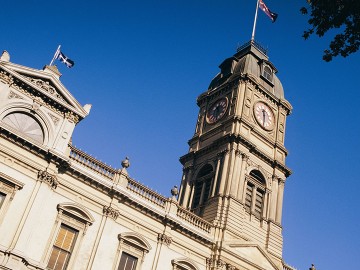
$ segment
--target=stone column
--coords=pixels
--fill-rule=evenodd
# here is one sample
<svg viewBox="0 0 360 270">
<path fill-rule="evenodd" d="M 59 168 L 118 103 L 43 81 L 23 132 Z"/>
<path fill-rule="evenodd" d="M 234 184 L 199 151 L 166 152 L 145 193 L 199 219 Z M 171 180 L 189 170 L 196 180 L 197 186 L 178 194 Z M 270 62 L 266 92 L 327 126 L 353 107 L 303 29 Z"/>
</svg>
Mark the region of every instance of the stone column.
<svg viewBox="0 0 360 270">
<path fill-rule="evenodd" d="M 238 150 L 236 150 L 235 153 L 235 160 L 233 172 L 232 183 L 230 193 L 230 195 L 234 196 L 235 198 L 239 197 L 237 196 L 239 185 L 239 181 L 240 181 L 239 177 L 241 170 L 242 163 L 241 160 L 240 156 L 241 152 Z"/>
<path fill-rule="evenodd" d="M 245 181 L 245 174 L 246 166 L 248 158 L 249 157 L 245 154 L 243 152 L 241 155 L 242 158 L 241 163 L 241 167 L 239 181 L 237 192 L 237 198 L 241 201 L 243 202 L 245 197 L 244 195 L 245 189 L 244 185 Z"/>
<path fill-rule="evenodd" d="M 227 149 L 225 152 L 223 164 L 222 173 L 221 175 L 220 182 L 219 194 L 222 195 L 225 193 L 225 184 L 227 176 L 228 167 L 229 157 L 229 152 Z"/>
<path fill-rule="evenodd" d="M 217 183 L 218 183 L 218 179 L 220 167 L 221 160 L 221 156 L 222 155 L 218 154 L 217 161 L 216 170 L 214 178 L 213 185 L 211 193 L 211 197 L 213 197 L 215 195 Z"/>
<path fill-rule="evenodd" d="M 184 195 L 186 187 L 186 178 L 187 170 L 186 172 L 184 168 L 184 171 L 181 182 L 179 189 L 180 189 L 178 199 L 179 204 L 182 205 L 184 200 Z"/>
<path fill-rule="evenodd" d="M 191 189 L 190 198 L 187 202 L 187 203 L 186 207 L 189 208 L 190 208 L 192 203 L 194 192 L 194 187 L 195 189 L 194 185 L 194 181 L 192 181 L 190 185 L 191 188 L 189 189 Z"/>
<path fill-rule="evenodd" d="M 230 158 L 229 173 L 227 179 L 226 189 L 226 193 L 224 194 L 229 195 L 230 193 L 230 192 L 232 184 L 233 173 L 234 169 L 235 157 L 235 152 L 234 145 L 231 146 L 230 155 L 231 158 Z"/>
<path fill-rule="evenodd" d="M 279 179 L 278 193 L 277 200 L 276 217 L 276 222 L 280 224 L 281 224 L 282 214 L 283 199 L 284 187 L 285 181 L 281 179 Z"/>
<path fill-rule="evenodd" d="M 187 172 L 185 182 L 185 187 L 183 196 L 184 196 L 182 203 L 182 206 L 186 207 L 188 203 L 189 198 L 191 190 L 190 182 L 191 180 L 193 169 L 193 168 L 194 167 L 191 166 L 187 167 Z"/>
<path fill-rule="evenodd" d="M 270 214 L 269 219 L 273 221 L 275 221 L 276 211 L 277 207 L 277 203 L 278 185 L 278 178 L 275 176 L 273 176 L 272 183 L 272 188 L 270 204 L 269 203 L 270 210 Z"/>
<path fill-rule="evenodd" d="M 183 198 L 181 206 L 186 207 L 187 203 L 188 205 L 188 201 L 190 194 L 191 190 L 190 189 L 190 183 L 192 175 L 192 166 L 190 166 L 186 168 L 186 176 L 184 176 L 184 186 L 182 186 L 182 194 Z"/>
</svg>

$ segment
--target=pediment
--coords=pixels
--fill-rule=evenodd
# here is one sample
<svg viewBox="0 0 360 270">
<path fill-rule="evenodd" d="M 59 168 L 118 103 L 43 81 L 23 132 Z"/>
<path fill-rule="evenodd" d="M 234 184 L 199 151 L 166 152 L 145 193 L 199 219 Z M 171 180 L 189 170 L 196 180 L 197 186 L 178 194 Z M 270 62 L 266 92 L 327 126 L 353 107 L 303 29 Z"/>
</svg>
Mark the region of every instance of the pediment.
<svg viewBox="0 0 360 270">
<path fill-rule="evenodd" d="M 230 251 L 240 257 L 243 261 L 248 262 L 253 265 L 255 264 L 256 265 L 258 269 L 275 270 L 279 270 L 279 269 L 269 256 L 260 246 L 256 244 L 244 243 L 236 243 L 232 244 L 229 244 L 229 251 Z"/>
<path fill-rule="evenodd" d="M 39 70 L 26 67 L 7 62 L 0 62 L 0 78 L 3 82 L 7 83 L 17 90 L 32 98 L 38 98 L 63 112 L 71 112 L 78 116 L 81 119 L 85 117 L 88 113 L 64 86 L 59 79 L 60 73 L 56 74 L 57 68 L 54 66 L 50 67 L 45 67 L 44 70 Z"/>
<path fill-rule="evenodd" d="M 55 87 L 53 82 L 50 80 L 45 78 L 41 78 L 37 77 L 27 76 L 27 74 L 21 74 L 21 76 L 33 84 L 33 85 L 38 87 L 43 90 L 50 95 L 55 99 L 59 101 L 66 102 L 64 103 L 70 104 L 69 100 L 67 100 L 64 96 L 60 90 Z"/>
</svg>

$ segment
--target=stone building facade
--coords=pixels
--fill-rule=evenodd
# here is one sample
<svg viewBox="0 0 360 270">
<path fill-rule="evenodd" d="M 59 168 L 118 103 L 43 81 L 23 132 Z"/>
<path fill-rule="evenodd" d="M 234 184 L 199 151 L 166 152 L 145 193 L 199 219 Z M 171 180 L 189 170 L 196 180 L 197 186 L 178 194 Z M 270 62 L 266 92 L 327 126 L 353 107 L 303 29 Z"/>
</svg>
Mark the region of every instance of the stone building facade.
<svg viewBox="0 0 360 270">
<path fill-rule="evenodd" d="M 166 198 L 132 179 L 127 172 L 129 161 L 125 158 L 120 169 L 112 168 L 71 145 L 71 137 L 77 123 L 90 113 L 90 105 L 81 106 L 60 81 L 61 75 L 55 66 L 45 66 L 42 71 L 10 62 L 10 56 L 5 50 L 0 59 L 0 269 L 50 269 L 177 270 L 292 270 L 282 259 L 282 229 L 281 220 L 284 184 L 291 172 L 285 165 L 286 149 L 284 145 L 286 118 L 292 110 L 290 103 L 285 99 L 282 86 L 276 75 L 277 69 L 268 59 L 266 51 L 253 41 L 239 48 L 235 55 L 225 60 L 220 66 L 221 71 L 212 81 L 208 89 L 198 97 L 199 115 L 194 135 L 189 142 L 189 152 L 180 158 L 183 168 L 181 187 L 172 189 L 172 197 Z"/>
</svg>

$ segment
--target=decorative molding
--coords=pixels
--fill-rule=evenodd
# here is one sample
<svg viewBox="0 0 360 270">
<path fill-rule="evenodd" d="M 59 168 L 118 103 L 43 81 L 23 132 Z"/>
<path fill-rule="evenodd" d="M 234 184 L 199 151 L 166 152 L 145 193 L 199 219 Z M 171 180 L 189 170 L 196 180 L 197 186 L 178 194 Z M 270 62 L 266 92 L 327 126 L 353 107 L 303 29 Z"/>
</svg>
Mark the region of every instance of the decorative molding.
<svg viewBox="0 0 360 270">
<path fill-rule="evenodd" d="M 279 125 L 279 130 L 280 132 L 284 132 L 284 124 L 282 121 Z"/>
<path fill-rule="evenodd" d="M 0 80 L 1 80 L 6 83 L 10 85 L 12 85 L 14 83 L 14 79 L 12 75 L 4 71 L 0 71 Z"/>
<path fill-rule="evenodd" d="M 31 111 L 36 112 L 40 109 L 41 105 L 45 104 L 44 103 L 43 99 L 40 97 L 35 97 L 33 100 L 33 105 L 32 103 Z"/>
<path fill-rule="evenodd" d="M 29 93 L 29 90 L 34 92 L 31 86 L 27 84 L 19 79 L 15 78 L 8 72 L 3 69 L 0 73 L 0 80 L 5 83 L 9 84 L 9 86 L 27 96 L 33 100 L 41 100 L 40 104 L 46 107 L 50 110 L 57 114 L 64 114 L 67 119 L 72 122 L 76 124 L 80 121 L 79 116 L 75 114 L 66 107 L 61 110 L 50 104 L 47 98 L 43 99 L 38 95 L 45 95 L 41 93 L 37 94 Z M 30 81 L 50 95 L 54 97 L 63 102 L 67 103 L 50 83 L 41 80 L 28 77 L 20 75 L 28 81 Z M 68 111 L 64 113 L 65 109 Z M 10 99 L 11 92 L 9 96 Z M 11 98 L 16 98 L 15 96 Z"/>
<path fill-rule="evenodd" d="M 112 206 L 104 206 L 103 209 L 103 214 L 108 217 L 110 217 L 115 220 L 119 217 L 120 213 L 120 211 L 111 207 Z"/>
<path fill-rule="evenodd" d="M 223 268 L 224 266 L 225 268 L 226 264 L 223 260 L 219 259 L 217 260 L 216 261 L 216 267 L 218 270 L 222 270 Z"/>
<path fill-rule="evenodd" d="M 8 86 L 11 87 L 15 89 L 24 94 L 30 98 L 34 100 L 40 96 L 38 96 L 33 94 L 24 89 L 23 86 L 27 89 L 31 88 L 30 87 L 24 83 L 17 79 L 16 81 L 15 81 L 13 76 L 7 72 L 5 71 L 0 71 L 0 80 L 10 85 Z M 60 114 L 62 113 L 60 110 L 49 104 L 44 102 L 42 105 L 46 106 L 49 109 L 56 113 Z"/>
<path fill-rule="evenodd" d="M 226 267 L 227 270 L 236 270 L 236 267 L 230 264 L 227 264 Z"/>
<path fill-rule="evenodd" d="M 55 126 L 57 126 L 59 122 L 60 119 L 57 117 L 49 113 L 48 114 L 49 116 L 53 122 Z"/>
<path fill-rule="evenodd" d="M 11 98 L 18 99 L 25 99 L 23 97 L 19 95 L 12 91 L 11 90 L 8 96 L 8 99 L 13 99 Z"/>
<path fill-rule="evenodd" d="M 164 234 L 158 233 L 158 239 L 157 237 L 158 242 L 165 244 L 166 246 L 170 246 L 170 245 L 172 242 L 172 238 Z"/>
<path fill-rule="evenodd" d="M 73 112 L 69 111 L 65 113 L 64 114 L 65 118 L 69 120 L 71 122 L 77 124 L 79 121 L 79 116 L 74 114 Z"/>
<path fill-rule="evenodd" d="M 205 268 L 209 270 L 214 269 L 212 268 L 216 266 L 216 262 L 213 258 L 209 257 L 211 258 L 206 258 L 206 267 L 208 268 Z"/>
<path fill-rule="evenodd" d="M 47 183 L 52 189 L 56 189 L 59 183 L 56 176 L 51 174 L 46 171 L 39 171 L 38 174 L 38 179 L 39 181 Z"/>
<path fill-rule="evenodd" d="M 56 98 L 62 100 L 60 101 L 65 101 L 61 95 L 57 92 L 56 88 L 50 85 L 50 82 L 41 80 L 42 79 L 37 79 L 30 77 L 22 75 L 23 77 L 34 84 L 38 87 L 44 90 L 51 95 Z"/>
</svg>

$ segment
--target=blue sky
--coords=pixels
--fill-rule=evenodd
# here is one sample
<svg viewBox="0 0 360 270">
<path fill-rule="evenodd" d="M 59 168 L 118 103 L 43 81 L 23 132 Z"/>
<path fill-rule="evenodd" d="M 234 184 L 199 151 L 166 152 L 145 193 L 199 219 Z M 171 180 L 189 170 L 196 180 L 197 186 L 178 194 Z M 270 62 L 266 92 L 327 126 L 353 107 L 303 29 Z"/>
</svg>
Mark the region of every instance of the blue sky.
<svg viewBox="0 0 360 270">
<path fill-rule="evenodd" d="M 119 167 L 125 155 L 130 157 L 131 166 L 128 171 L 133 178 L 169 197 L 172 185 L 179 184 L 182 172 L 178 158 L 188 151 L 187 141 L 193 134 L 198 111 L 195 98 L 205 90 L 218 71 L 218 65 L 226 58 L 234 54 L 237 46 L 250 40 L 256 2 L 247 0 L 197 1 L 182 0 L 154 1 L 30 1 L 3 1 L 1 9 L 0 50 L 8 50 L 12 62 L 40 69 L 50 61 L 58 45 L 62 44 L 62 51 L 75 61 L 75 67 L 69 70 L 59 62 L 58 67 L 63 74 L 61 81 L 83 105 L 89 103 L 93 105 L 90 115 L 76 127 L 73 142 L 77 147 L 115 167 Z M 295 108 L 287 120 L 286 143 L 289 153 L 287 164 L 294 172 L 286 182 L 283 219 L 284 232 L 284 260 L 300 270 L 308 269 L 313 262 L 318 269 L 358 269 L 360 233 L 359 195 L 360 183 L 358 174 L 360 145 L 358 66 L 360 54 L 355 54 L 348 58 L 338 58 L 329 63 L 322 62 L 322 53 L 327 47 L 331 34 L 321 39 L 314 36 L 305 42 L 301 36 L 308 20 L 298 12 L 305 1 L 293 1 L 265 0 L 268 7 L 280 15 L 274 24 L 260 11 L 255 39 L 269 50 L 269 57 L 279 71 L 278 75 L 284 86 L 286 97 Z"/>
</svg>

